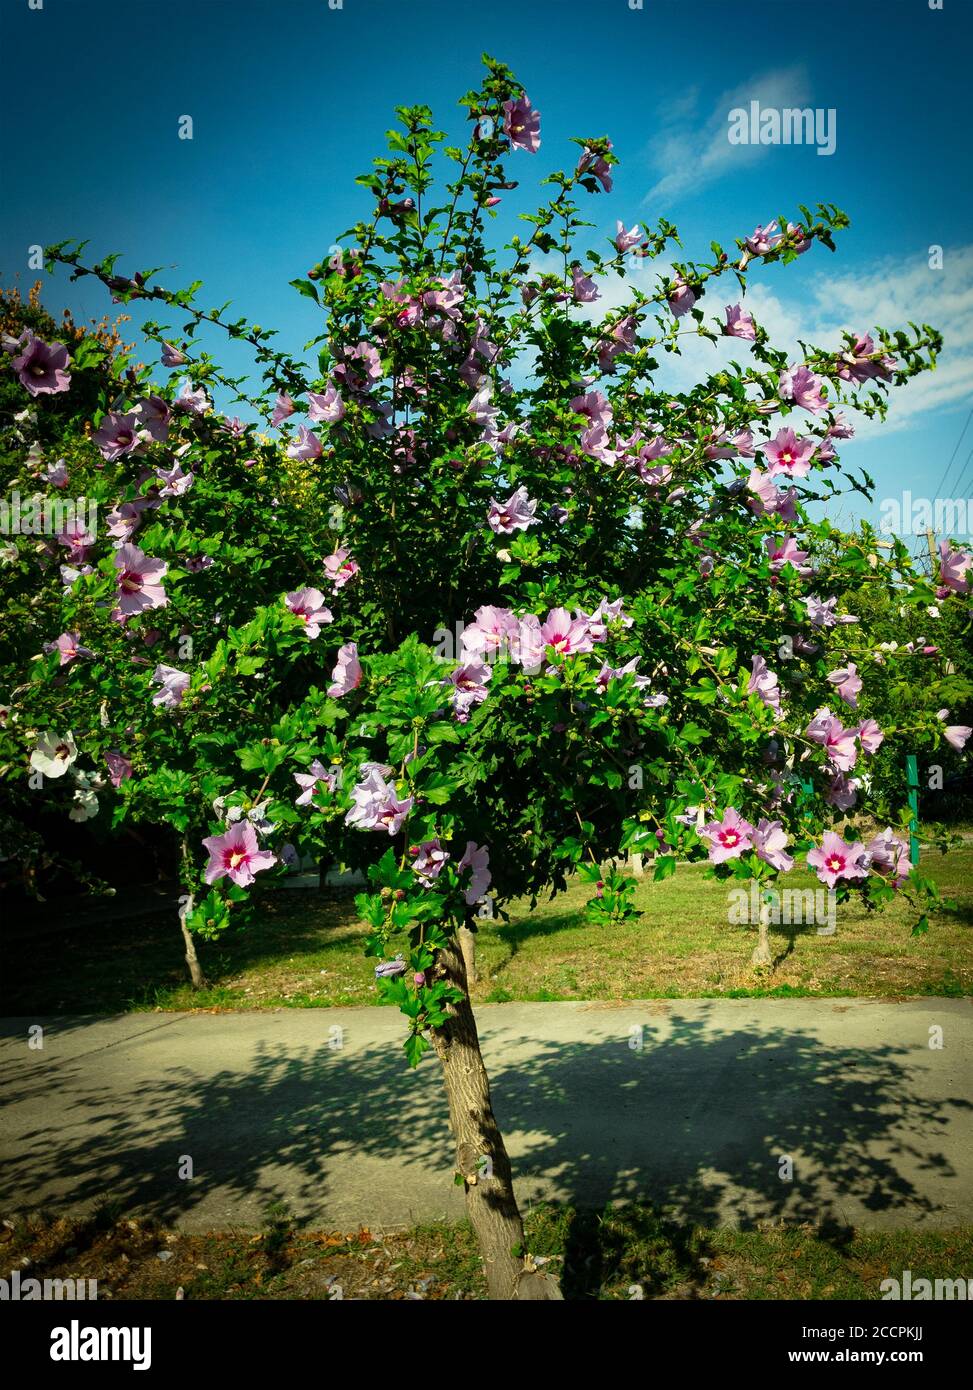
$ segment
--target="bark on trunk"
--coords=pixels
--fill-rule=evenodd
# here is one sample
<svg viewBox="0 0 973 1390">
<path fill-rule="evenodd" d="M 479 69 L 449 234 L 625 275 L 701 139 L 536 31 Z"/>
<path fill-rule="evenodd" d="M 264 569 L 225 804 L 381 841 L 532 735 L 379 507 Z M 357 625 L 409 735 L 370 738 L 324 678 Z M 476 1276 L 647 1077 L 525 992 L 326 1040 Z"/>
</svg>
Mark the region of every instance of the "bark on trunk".
<svg viewBox="0 0 973 1390">
<path fill-rule="evenodd" d="M 183 836 L 181 843 L 181 853 L 184 877 L 183 881 L 187 886 L 187 892 L 180 899 L 179 921 L 185 950 L 185 958 L 193 990 L 205 989 L 207 983 L 197 956 L 194 938 L 186 922 L 194 907 L 194 895 L 188 891 L 188 885 L 192 883 L 192 855 L 187 837 Z"/>
<path fill-rule="evenodd" d="M 476 933 L 467 925 L 461 925 L 458 930 L 458 937 L 463 959 L 467 980 L 472 984 L 478 983 L 479 979 L 476 963 Z"/>
<path fill-rule="evenodd" d="M 762 900 L 760 908 L 758 927 L 758 942 L 751 959 L 751 964 L 755 967 L 770 967 L 773 963 L 769 940 L 770 905 Z"/>
<path fill-rule="evenodd" d="M 461 947 L 452 944 L 440 952 L 438 963 L 451 982 L 464 992 L 464 999 L 454 1007 L 449 1022 L 433 1032 L 433 1042 L 442 1067 L 458 1170 L 464 1181 L 467 1214 L 483 1256 L 489 1296 L 495 1300 L 561 1299 L 557 1280 L 537 1270 L 525 1256 L 523 1223 L 513 1192 L 510 1161 L 492 1109 L 488 1076 L 482 1059 L 473 1011 L 468 999 L 466 970 Z"/>
<path fill-rule="evenodd" d="M 182 911 L 179 918 L 182 936 L 185 948 L 185 957 L 193 989 L 197 990 L 205 988 L 207 983 L 197 956 L 194 938 L 186 923 L 186 918 L 192 910 L 192 901 L 191 899 L 184 914 Z"/>
</svg>

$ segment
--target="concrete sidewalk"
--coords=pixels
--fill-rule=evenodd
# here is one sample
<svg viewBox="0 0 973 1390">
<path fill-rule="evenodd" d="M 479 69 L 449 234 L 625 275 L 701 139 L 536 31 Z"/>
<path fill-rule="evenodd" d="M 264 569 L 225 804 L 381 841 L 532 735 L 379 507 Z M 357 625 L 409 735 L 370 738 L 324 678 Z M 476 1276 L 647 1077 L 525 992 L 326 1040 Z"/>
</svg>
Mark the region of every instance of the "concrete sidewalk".
<svg viewBox="0 0 973 1390">
<path fill-rule="evenodd" d="M 935 998 L 899 1003 L 853 1000 L 721 1000 L 487 1005 L 477 1012 L 496 1110 L 510 1149 L 521 1203 L 554 1197 L 589 1204 L 643 1196 L 706 1224 L 776 1218 L 880 1227 L 945 1227 L 973 1222 L 973 1003 Z M 352 1230 L 462 1214 L 463 1196 L 455 1186 L 438 1063 L 428 1055 L 415 1074 L 403 1062 L 404 1021 L 396 1010 L 373 1008 L 201 1014 L 144 1013 L 105 1019 L 21 1019 L 0 1021 L 0 1211 L 84 1212 L 109 1197 L 186 1229 L 260 1225 L 274 1199 L 314 1227 Z M 27 1028 L 45 1025 L 43 1050 L 29 1049 Z"/>
</svg>

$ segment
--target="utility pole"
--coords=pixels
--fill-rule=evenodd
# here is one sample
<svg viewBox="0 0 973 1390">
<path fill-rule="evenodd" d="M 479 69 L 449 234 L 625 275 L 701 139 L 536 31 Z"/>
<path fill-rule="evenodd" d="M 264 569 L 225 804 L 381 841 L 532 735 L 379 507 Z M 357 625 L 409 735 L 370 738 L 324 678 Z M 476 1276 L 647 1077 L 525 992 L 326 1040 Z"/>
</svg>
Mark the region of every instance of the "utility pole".
<svg viewBox="0 0 973 1390">
<path fill-rule="evenodd" d="M 936 534 L 932 529 L 928 529 L 924 532 L 927 542 L 931 567 L 931 577 L 935 579 L 936 570 L 938 562 L 938 555 L 936 545 Z"/>
</svg>

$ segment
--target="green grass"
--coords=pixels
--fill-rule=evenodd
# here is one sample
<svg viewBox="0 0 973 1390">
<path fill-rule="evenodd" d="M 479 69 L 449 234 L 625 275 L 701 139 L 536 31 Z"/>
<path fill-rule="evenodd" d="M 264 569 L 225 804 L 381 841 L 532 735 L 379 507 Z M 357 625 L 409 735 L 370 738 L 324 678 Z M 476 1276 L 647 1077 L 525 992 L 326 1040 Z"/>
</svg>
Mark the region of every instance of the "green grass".
<svg viewBox="0 0 973 1390">
<path fill-rule="evenodd" d="M 726 886 L 707 876 L 704 865 L 679 865 L 674 876 L 659 885 L 643 879 L 636 894 L 642 917 L 608 927 L 589 922 L 582 909 L 590 890 L 575 882 L 551 903 L 512 903 L 509 923 L 484 921 L 478 933 L 479 982 L 472 993 L 480 1001 L 717 997 L 973 995 L 973 848 L 966 846 L 945 858 L 931 852 L 922 861 L 958 909 L 933 916 L 928 934 L 912 937 L 913 918 L 902 900 L 878 914 L 850 904 L 839 909 L 835 936 L 818 936 L 816 925 L 772 927 L 775 968 L 767 975 L 756 975 L 748 962 L 756 939 L 752 928 L 728 922 Z M 6 1014 L 65 1012 L 109 1013 L 137 1009 L 237 1009 L 377 1004 L 372 965 L 362 954 L 364 935 L 350 900 L 335 901 L 314 892 L 294 890 L 269 895 L 258 921 L 215 942 L 200 941 L 199 951 L 211 987 L 194 995 L 186 983 L 178 923 L 157 914 L 9 943 L 4 950 L 0 1008 Z M 788 887 L 812 887 L 815 881 L 803 871 L 788 876 Z"/>
<path fill-rule="evenodd" d="M 7 1268 L 29 1259 L 32 1277 L 98 1278 L 100 1299 L 173 1299 L 179 1287 L 190 1300 L 229 1299 L 483 1299 L 485 1288 L 476 1243 L 467 1223 L 434 1223 L 384 1232 L 300 1232 L 283 1210 L 275 1210 L 261 1231 L 176 1233 L 147 1220 L 105 1212 L 87 1220 L 33 1218 L 0 1228 Z M 873 1232 L 769 1225 L 753 1230 L 708 1229 L 669 1222 L 649 1205 L 637 1203 L 598 1210 L 546 1203 L 526 1216 L 527 1246 L 533 1256 L 560 1279 L 565 1298 L 572 1301 L 647 1299 L 781 1300 L 881 1299 L 881 1281 L 911 1269 L 913 1280 L 973 1278 L 972 1230 Z"/>
</svg>

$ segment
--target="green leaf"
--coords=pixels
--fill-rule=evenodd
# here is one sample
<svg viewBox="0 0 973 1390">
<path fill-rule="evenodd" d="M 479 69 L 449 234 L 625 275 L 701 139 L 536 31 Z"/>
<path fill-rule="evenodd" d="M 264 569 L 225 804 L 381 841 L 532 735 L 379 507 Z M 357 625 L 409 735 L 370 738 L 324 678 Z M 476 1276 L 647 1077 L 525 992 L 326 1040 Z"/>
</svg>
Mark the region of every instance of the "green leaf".
<svg viewBox="0 0 973 1390">
<path fill-rule="evenodd" d="M 653 875 L 654 881 L 661 881 L 671 876 L 675 873 L 676 865 L 676 856 L 665 855 L 657 858 Z"/>
<path fill-rule="evenodd" d="M 415 1068 L 424 1054 L 430 1049 L 431 1044 L 427 1038 L 420 1033 L 413 1033 L 408 1036 L 403 1044 L 410 1067 Z"/>
</svg>

